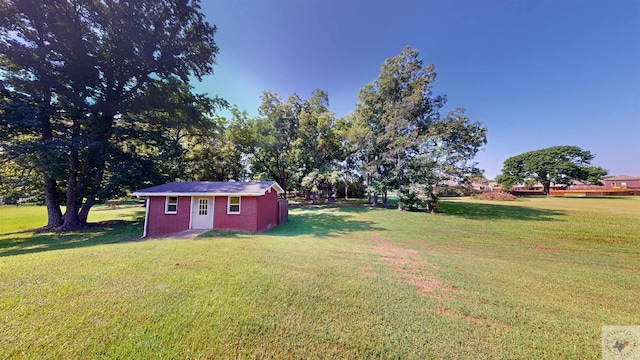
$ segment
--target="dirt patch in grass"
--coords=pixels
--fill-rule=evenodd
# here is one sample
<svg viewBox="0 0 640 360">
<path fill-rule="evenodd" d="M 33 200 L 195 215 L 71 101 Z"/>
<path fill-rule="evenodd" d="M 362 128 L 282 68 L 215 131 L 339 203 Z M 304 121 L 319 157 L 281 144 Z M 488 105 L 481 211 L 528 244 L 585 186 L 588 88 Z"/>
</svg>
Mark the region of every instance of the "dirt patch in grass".
<svg viewBox="0 0 640 360">
<path fill-rule="evenodd" d="M 393 280 L 410 283 L 416 286 L 416 292 L 423 296 L 428 296 L 439 300 L 442 305 L 432 309 L 437 314 L 451 318 L 457 318 L 471 321 L 478 324 L 495 325 L 506 329 L 510 326 L 504 322 L 492 320 L 482 317 L 469 314 L 464 314 L 446 307 L 449 299 L 446 294 L 456 294 L 456 296 L 461 296 L 462 290 L 456 287 L 448 285 L 442 282 L 432 271 L 438 269 L 437 266 L 422 258 L 417 251 L 396 246 L 387 241 L 381 237 L 377 233 L 373 233 L 372 239 L 376 242 L 374 250 L 385 260 L 386 266 L 396 274 Z M 370 266 L 362 265 L 360 267 L 365 274 L 369 274 L 374 269 Z"/>
<path fill-rule="evenodd" d="M 390 270 L 394 271 L 397 275 L 394 279 L 398 281 L 406 282 L 415 285 L 418 293 L 425 296 L 431 296 L 440 298 L 443 290 L 446 291 L 458 290 L 454 287 L 445 285 L 437 276 L 430 271 L 438 268 L 435 265 L 423 259 L 417 251 L 396 246 L 390 243 L 381 237 L 377 233 L 373 233 L 372 238 L 376 244 L 374 251 L 381 256 Z"/>
<path fill-rule="evenodd" d="M 435 309 L 434 307 L 434 312 L 438 314 L 454 318 L 463 318 L 469 320 L 470 320 L 476 323 L 480 323 L 484 321 L 486 321 L 486 319 L 472 315 L 459 313 L 453 310 L 447 308 L 441 307 L 436 307 Z"/>
<path fill-rule="evenodd" d="M 539 245 L 535 245 L 531 248 L 534 250 L 545 253 L 566 253 L 566 251 L 556 248 L 548 247 Z"/>
<path fill-rule="evenodd" d="M 503 322 L 497 321 L 492 321 L 486 318 L 467 314 L 460 313 L 448 308 L 442 307 L 434 307 L 434 312 L 440 315 L 445 316 L 452 318 L 459 318 L 471 321 L 478 324 L 495 324 L 503 328 L 509 328 L 509 325 Z"/>
<path fill-rule="evenodd" d="M 362 264 L 363 265 L 359 265 L 360 270 L 362 271 L 364 275 L 369 276 L 376 276 L 378 275 L 374 268 L 370 265 L 366 265 Z"/>
</svg>

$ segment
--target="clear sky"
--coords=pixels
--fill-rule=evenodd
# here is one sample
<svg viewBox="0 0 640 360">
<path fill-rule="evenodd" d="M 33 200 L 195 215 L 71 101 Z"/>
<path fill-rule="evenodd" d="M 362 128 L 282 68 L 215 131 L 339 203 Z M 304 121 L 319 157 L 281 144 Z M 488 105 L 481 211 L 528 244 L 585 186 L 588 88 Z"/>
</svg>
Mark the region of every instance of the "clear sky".
<svg viewBox="0 0 640 360">
<path fill-rule="evenodd" d="M 593 164 L 608 169 L 612 175 L 640 175 L 640 0 L 586 1 L 431 1 L 299 0 L 277 1 L 243 0 L 203 0 L 202 9 L 210 23 L 217 25 L 216 41 L 220 48 L 214 75 L 193 83 L 197 91 L 220 96 L 256 117 L 262 90 L 276 91 L 285 99 L 294 92 L 306 99 L 316 88 L 328 91 L 332 110 L 340 117 L 354 110 L 359 89 L 376 78 L 383 60 L 399 53 L 407 45 L 418 50 L 424 63 L 434 63 L 438 77 L 434 85 L 434 93 L 447 95 L 448 101 L 443 114 L 456 107 L 465 107 L 471 120 L 483 122 L 488 128 L 488 145 L 476 158 L 488 179 L 498 175 L 506 158 L 528 151 L 558 145 L 575 145 L 596 154 Z"/>
</svg>

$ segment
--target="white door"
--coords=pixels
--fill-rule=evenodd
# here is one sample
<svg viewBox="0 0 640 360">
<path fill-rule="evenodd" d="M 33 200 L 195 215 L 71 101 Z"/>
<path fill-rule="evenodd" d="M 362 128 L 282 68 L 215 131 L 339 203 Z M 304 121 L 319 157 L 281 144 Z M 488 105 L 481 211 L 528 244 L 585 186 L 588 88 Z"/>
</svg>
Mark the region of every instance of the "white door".
<svg viewBox="0 0 640 360">
<path fill-rule="evenodd" d="M 213 198 L 207 197 L 192 197 L 192 204 L 191 208 L 192 212 L 192 229 L 213 229 Z"/>
</svg>

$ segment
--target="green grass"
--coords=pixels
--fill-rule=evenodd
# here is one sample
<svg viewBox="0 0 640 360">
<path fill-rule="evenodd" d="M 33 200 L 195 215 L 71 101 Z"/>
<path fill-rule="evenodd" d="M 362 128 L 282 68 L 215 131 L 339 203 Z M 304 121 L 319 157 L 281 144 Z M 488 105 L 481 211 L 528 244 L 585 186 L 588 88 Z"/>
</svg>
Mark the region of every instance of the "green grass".
<svg viewBox="0 0 640 360">
<path fill-rule="evenodd" d="M 46 225 L 47 215 L 45 207 L 28 205 L 18 206 L 0 206 L 0 257 L 52 250 L 57 250 L 89 246 L 113 242 L 119 242 L 125 239 L 139 238 L 142 232 L 144 208 L 134 203 L 113 208 L 102 205 L 94 206 L 89 215 L 88 221 L 99 226 L 82 231 L 62 233 L 42 233 L 34 234 L 30 229 L 38 228 Z"/>
<path fill-rule="evenodd" d="M 91 214 L 91 221 L 121 220 L 104 227 L 68 234 L 32 234 L 23 230 L 44 225 L 45 209 L 37 207 L 0 207 L 0 358 L 10 358 L 462 358 L 599 358 L 602 325 L 638 325 L 640 274 L 640 198 L 620 198 L 538 198 L 506 203 L 463 199 L 444 200 L 439 214 L 410 213 L 360 206 L 303 207 L 291 210 L 290 223 L 259 235 L 213 231 L 191 240 L 152 239 L 131 241 L 142 232 L 141 207 L 97 208 Z"/>
</svg>

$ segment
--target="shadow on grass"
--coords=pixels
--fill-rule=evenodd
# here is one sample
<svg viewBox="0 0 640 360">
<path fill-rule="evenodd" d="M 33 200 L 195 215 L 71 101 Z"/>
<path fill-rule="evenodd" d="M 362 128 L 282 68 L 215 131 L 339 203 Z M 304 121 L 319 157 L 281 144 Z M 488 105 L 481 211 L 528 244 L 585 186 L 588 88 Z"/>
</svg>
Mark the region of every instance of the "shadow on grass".
<svg viewBox="0 0 640 360">
<path fill-rule="evenodd" d="M 438 208 L 438 213 L 445 215 L 455 216 L 468 219 L 481 220 L 496 220 L 503 219 L 527 221 L 562 221 L 556 217 L 566 214 L 562 211 L 542 209 L 536 209 L 520 206 L 509 206 L 509 204 L 495 204 L 497 205 L 482 203 L 454 202 L 449 202 L 443 201 Z"/>
<path fill-rule="evenodd" d="M 36 233 L 32 236 L 13 239 L 0 239 L 0 257 L 67 249 L 85 247 L 124 241 L 140 236 L 142 231 L 143 219 L 139 219 L 134 221 L 114 220 L 95 224 L 90 224 L 90 228 L 79 231 L 55 233 Z M 20 233 L 27 233 L 31 231 L 24 231 Z"/>
<path fill-rule="evenodd" d="M 354 212 L 370 211 L 370 209 L 359 207 L 349 207 L 349 209 L 340 208 L 341 210 L 338 214 L 323 212 L 308 211 L 299 213 L 290 213 L 288 222 L 265 233 L 265 235 L 276 236 L 288 236 L 309 235 L 320 238 L 341 235 L 353 232 L 373 230 L 378 231 L 383 229 L 375 226 L 374 222 L 355 220 L 347 213 Z"/>
<path fill-rule="evenodd" d="M 195 240 L 210 238 L 219 238 L 217 237 L 226 238 L 234 238 L 241 237 L 254 234 L 246 232 L 229 230 L 224 230 L 212 229 L 214 230 L 209 230 L 193 238 Z"/>
<path fill-rule="evenodd" d="M 385 207 L 380 201 L 376 206 L 371 203 L 367 203 L 366 199 L 356 199 L 347 201 L 341 200 L 335 203 L 321 203 L 314 205 L 307 203 L 297 203 L 288 205 L 290 210 L 297 209 L 305 210 L 320 209 L 340 209 L 346 212 L 351 212 L 360 213 L 375 210 L 397 210 L 398 204 L 397 200 L 389 200 Z"/>
</svg>

